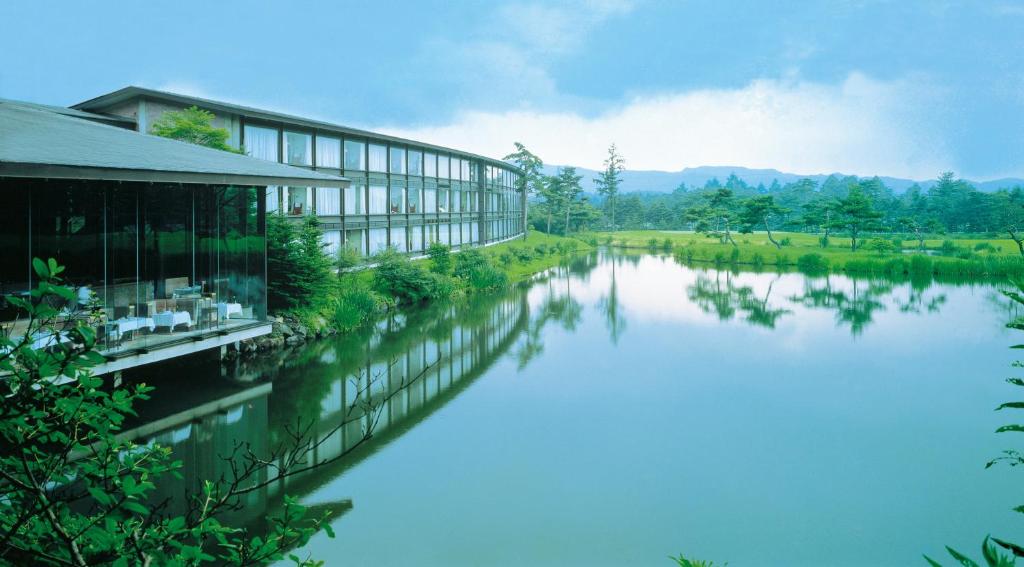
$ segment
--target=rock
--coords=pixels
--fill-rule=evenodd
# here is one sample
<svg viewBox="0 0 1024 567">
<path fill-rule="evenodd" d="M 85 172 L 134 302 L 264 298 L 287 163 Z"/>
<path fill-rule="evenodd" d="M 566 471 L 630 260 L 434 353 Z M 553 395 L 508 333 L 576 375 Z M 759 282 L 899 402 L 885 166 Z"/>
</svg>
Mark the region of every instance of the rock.
<svg viewBox="0 0 1024 567">
<path fill-rule="evenodd" d="M 301 337 L 306 338 L 309 334 L 309 330 L 303 325 L 299 324 L 294 328 L 294 332 Z"/>
<path fill-rule="evenodd" d="M 286 338 L 284 342 L 287 346 L 295 346 L 303 344 L 305 341 L 301 336 L 293 335 Z"/>
<path fill-rule="evenodd" d="M 275 322 L 272 328 L 272 332 L 287 337 L 289 337 L 295 334 L 292 328 L 287 324 L 283 322 Z"/>
</svg>

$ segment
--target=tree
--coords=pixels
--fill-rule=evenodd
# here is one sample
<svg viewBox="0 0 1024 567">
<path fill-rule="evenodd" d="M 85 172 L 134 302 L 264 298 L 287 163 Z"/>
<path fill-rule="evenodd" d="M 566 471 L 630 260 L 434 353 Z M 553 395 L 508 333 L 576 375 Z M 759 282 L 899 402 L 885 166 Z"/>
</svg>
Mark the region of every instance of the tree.
<svg viewBox="0 0 1024 567">
<path fill-rule="evenodd" d="M 292 547 L 304 545 L 312 534 L 321 529 L 332 535 L 325 516 L 306 519 L 304 508 L 286 496 L 283 515 L 270 519 L 270 532 L 256 535 L 220 522 L 220 515 L 241 505 L 242 497 L 316 466 L 307 464 L 308 453 L 320 443 L 308 435 L 309 427 L 298 427 L 295 438 L 269 454 L 258 456 L 242 445 L 229 455 L 218 456 L 232 462 L 230 477 L 205 481 L 201 494 L 184 495 L 186 513 L 173 515 L 149 499 L 162 477 L 178 474 L 181 465 L 166 448 L 156 444 L 139 444 L 120 438 L 121 429 L 135 402 L 146 399 L 153 389 L 145 385 L 104 387 L 102 379 L 93 375 L 90 368 L 105 359 L 95 351 L 98 311 L 69 319 L 55 306 L 75 300 L 75 292 L 61 281 L 64 268 L 53 259 L 44 262 L 37 258 L 32 264 L 39 283 L 29 296 L 6 298 L 24 314 L 28 327 L 22 337 L 0 337 L 0 433 L 0 564 L 89 566 L 94 565 L 197 565 L 207 563 L 235 565 L 260 565 L 281 559 Z M 52 339 L 52 347 L 37 349 L 39 337 Z M 310 566 L 314 562 L 294 557 L 297 563 Z M 361 411 L 377 411 L 365 406 Z"/>
<path fill-rule="evenodd" d="M 735 217 L 735 204 L 732 190 L 725 188 L 719 188 L 703 195 L 704 203 L 686 210 L 686 219 L 695 223 L 694 229 L 698 232 L 718 237 L 722 243 L 728 242 L 737 247 L 737 245 L 731 234 L 731 223 Z"/>
<path fill-rule="evenodd" d="M 780 249 L 782 245 L 774 239 L 772 233 L 772 226 L 787 210 L 775 204 L 773 195 L 765 195 L 748 199 L 742 203 L 739 217 L 742 232 L 750 233 L 756 228 L 763 226 L 766 231 L 769 241 Z"/>
<path fill-rule="evenodd" d="M 230 134 L 226 129 L 213 126 L 212 122 L 215 118 L 214 113 L 193 106 L 183 110 L 165 112 L 152 126 L 152 132 L 156 135 L 207 147 L 235 153 L 244 153 L 241 149 L 232 148 L 227 142 Z"/>
<path fill-rule="evenodd" d="M 832 227 L 843 228 L 849 232 L 851 239 L 851 250 L 856 252 L 859 234 L 864 231 L 876 229 L 882 214 L 875 210 L 869 197 L 861 191 L 859 184 L 853 182 L 850 186 L 847 196 L 839 201 L 835 218 L 832 223 Z"/>
<path fill-rule="evenodd" d="M 582 192 L 582 188 L 581 184 L 582 176 L 577 174 L 575 167 L 568 166 L 560 168 L 556 180 L 556 185 L 558 198 L 565 210 L 565 225 L 563 234 L 568 236 L 570 228 L 570 217 L 573 205 L 577 203 Z"/>
<path fill-rule="evenodd" d="M 803 213 L 800 220 L 805 226 L 814 227 L 815 231 L 823 230 L 824 243 L 828 241 L 832 224 L 832 218 L 838 206 L 837 200 L 827 197 L 822 197 L 813 200 L 807 203 L 803 207 Z"/>
<path fill-rule="evenodd" d="M 1017 245 L 1021 255 L 1024 256 L 1024 193 L 1018 187 L 1017 190 L 1008 192 L 1002 191 L 995 196 L 995 215 L 1001 231 L 1005 231 Z"/>
<path fill-rule="evenodd" d="M 450 247 L 440 242 L 434 242 L 431 243 L 427 250 L 427 255 L 430 259 L 430 270 L 435 273 L 445 275 L 450 274 L 452 267 L 452 263 Z"/>
<path fill-rule="evenodd" d="M 530 193 L 538 193 L 543 183 L 543 161 L 539 157 L 532 153 L 520 142 L 514 142 L 516 151 L 507 155 L 502 159 L 515 163 L 522 171 L 522 175 L 518 178 L 516 189 L 521 192 L 526 200 Z M 527 211 L 525 206 L 523 212 L 524 231 L 523 238 L 527 238 Z"/>
<path fill-rule="evenodd" d="M 944 228 L 942 224 L 937 218 L 931 217 L 924 219 L 919 219 L 915 217 L 901 217 L 896 223 L 905 230 L 914 233 L 919 245 L 919 250 L 924 250 L 925 246 L 924 242 L 925 238 L 925 234 L 929 232 L 934 233 L 942 232 Z"/>
<path fill-rule="evenodd" d="M 594 181 L 597 187 L 597 192 L 601 195 L 606 198 L 610 210 L 611 230 L 616 231 L 616 201 L 620 190 L 621 182 L 621 174 L 624 169 L 624 161 L 621 155 L 620 156 L 614 143 L 608 148 L 608 156 L 604 162 L 605 168 Z"/>
<path fill-rule="evenodd" d="M 333 280 L 332 273 L 335 262 L 326 252 L 318 219 L 313 216 L 306 216 L 300 226 L 279 214 L 269 214 L 267 218 L 267 281 L 268 306 L 272 309 L 285 309 L 298 307 L 324 295 Z"/>
</svg>

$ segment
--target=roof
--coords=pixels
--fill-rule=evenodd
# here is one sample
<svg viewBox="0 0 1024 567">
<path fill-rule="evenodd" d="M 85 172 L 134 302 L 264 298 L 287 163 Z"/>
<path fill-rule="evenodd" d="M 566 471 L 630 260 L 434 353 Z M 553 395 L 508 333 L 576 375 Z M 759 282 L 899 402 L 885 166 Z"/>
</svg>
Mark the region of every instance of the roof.
<svg viewBox="0 0 1024 567">
<path fill-rule="evenodd" d="M 54 111 L 45 106 L 0 99 L 0 177 L 35 177 L 245 185 L 289 185 L 343 187 L 349 185 L 349 180 L 345 178 L 137 132 L 80 118 L 68 113 Z"/>
<path fill-rule="evenodd" d="M 195 105 L 215 113 L 226 113 L 239 115 L 264 121 L 283 123 L 320 131 L 331 132 L 407 145 L 412 145 L 429 150 L 454 154 L 460 157 L 472 158 L 518 172 L 519 168 L 504 161 L 464 151 L 331 123 L 225 102 L 133 86 L 129 86 L 71 106 L 72 109 L 98 111 L 135 98 L 143 98 L 170 102 L 188 106 Z"/>
<path fill-rule="evenodd" d="M 110 125 L 134 128 L 135 122 L 133 119 L 117 115 L 93 113 L 75 109 L 57 106 L 40 104 L 21 101 L 17 100 L 17 104 L 32 108 L 49 111 L 68 116 L 90 120 Z M 16 102 L 0 99 L 0 102 Z"/>
</svg>

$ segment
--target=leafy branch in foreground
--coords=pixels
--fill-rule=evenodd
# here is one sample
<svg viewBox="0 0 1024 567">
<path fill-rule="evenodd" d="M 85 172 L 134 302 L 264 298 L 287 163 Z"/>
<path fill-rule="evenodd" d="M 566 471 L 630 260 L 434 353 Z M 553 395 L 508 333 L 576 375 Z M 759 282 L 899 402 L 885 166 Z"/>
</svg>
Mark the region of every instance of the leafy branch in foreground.
<svg viewBox="0 0 1024 567">
<path fill-rule="evenodd" d="M 1015 565 L 1016 558 L 1024 557 L 1024 546 L 1003 539 L 987 536 L 982 544 L 982 554 L 986 567 L 1009 567 Z M 1024 456 L 1018 450 L 1008 450 L 1003 452 L 1003 456 L 994 459 L 986 464 L 986 469 L 1000 462 L 1014 466 L 1024 464 Z M 1003 290 L 1002 294 L 1018 305 L 1024 306 L 1024 282 L 1013 282 L 1015 289 Z M 947 545 L 946 549 L 959 565 L 967 567 L 979 567 L 979 564 Z M 1024 432 L 1024 424 L 1009 424 L 996 429 L 996 433 L 1011 432 Z M 1024 409 L 1024 401 L 1015 401 L 1005 403 L 996 408 L 996 412 L 1006 409 Z M 1024 317 L 1019 317 L 1006 325 L 1009 329 L 1024 330 Z M 1024 387 L 1024 379 L 1016 376 L 1006 379 L 1009 384 Z M 941 564 L 925 555 L 925 560 L 933 567 L 941 567 Z M 1024 361 L 1017 360 L 1012 363 L 1012 367 L 1019 368 L 1024 367 Z M 1017 513 L 1024 513 L 1024 504 L 1013 508 Z M 1024 344 L 1018 344 L 1010 347 L 1016 349 L 1024 349 Z M 1000 549 L 1010 552 L 1008 556 L 1001 553 Z"/>
<path fill-rule="evenodd" d="M 73 291 L 62 284 L 63 267 L 51 258 L 47 263 L 35 258 L 33 266 L 40 283 L 28 296 L 7 298 L 26 317 L 27 329 L 21 337 L 0 336 L 0 493 L 0 565 L 197 565 L 207 563 L 254 565 L 283 559 L 287 551 L 303 545 L 320 529 L 331 535 L 327 514 L 311 518 L 296 500 L 285 497 L 281 514 L 269 519 L 269 529 L 254 535 L 248 529 L 225 525 L 218 520 L 224 512 L 241 508 L 240 497 L 324 463 L 311 463 L 306 459 L 331 433 L 315 439 L 311 427 L 298 422 L 282 443 L 267 454 L 256 454 L 248 444 L 236 444 L 232 454 L 220 457 L 230 462 L 229 473 L 205 482 L 198 494 L 182 494 L 185 514 L 170 514 L 168 501 L 155 501 L 155 486 L 163 478 L 180 477 L 181 462 L 174 459 L 169 449 L 155 444 L 139 444 L 123 438 L 122 427 L 135 402 L 147 399 L 153 389 L 145 385 L 105 388 L 102 380 L 89 370 L 104 359 L 95 349 L 97 313 L 69 313 L 66 307 L 76 298 Z M 359 393 L 346 412 L 364 419 L 363 438 L 330 462 L 342 457 L 369 440 L 380 413 L 369 394 L 378 380 L 369 377 L 359 383 Z M 313 559 L 289 556 L 297 565 L 318 565 Z"/>
</svg>

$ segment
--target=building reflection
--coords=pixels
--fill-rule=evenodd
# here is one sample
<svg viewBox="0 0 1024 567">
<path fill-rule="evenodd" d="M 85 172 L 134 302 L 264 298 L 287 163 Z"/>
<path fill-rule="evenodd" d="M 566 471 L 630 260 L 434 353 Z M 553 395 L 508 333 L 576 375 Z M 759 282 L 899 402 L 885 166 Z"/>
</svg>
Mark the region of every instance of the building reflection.
<svg viewBox="0 0 1024 567">
<path fill-rule="evenodd" d="M 168 376 L 155 376 L 156 398 L 139 410 L 148 419 L 125 434 L 130 437 L 170 447 L 183 466 L 180 479 L 162 478 L 155 498 L 171 511 L 184 512 L 185 495 L 199 493 L 204 482 L 231 479 L 231 455 L 250 450 L 257 455 L 279 455 L 279 449 L 294 443 L 293 433 L 299 429 L 308 433 L 309 450 L 304 461 L 286 478 L 267 478 L 276 474 L 272 468 L 251 481 L 261 487 L 245 495 L 225 521 L 256 526 L 279 508 L 285 493 L 299 499 L 351 468 L 422 422 L 465 390 L 513 346 L 527 328 L 530 314 L 524 288 L 501 295 L 473 297 L 467 301 L 391 315 L 367 329 L 237 365 L 226 381 L 215 363 L 196 361 L 168 369 Z M 346 499 L 324 504 L 337 516 L 352 507 Z M 179 387 L 181 375 L 190 375 L 188 392 Z M 145 381 L 154 383 L 151 373 Z"/>
</svg>

